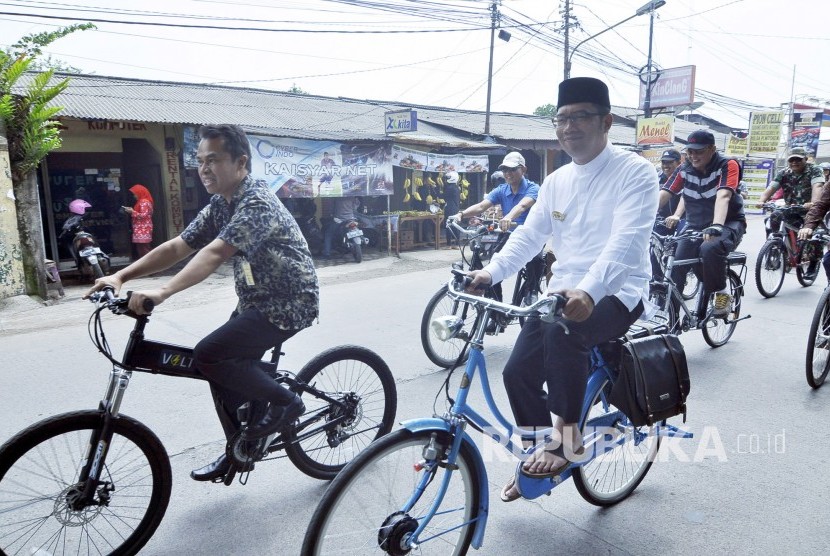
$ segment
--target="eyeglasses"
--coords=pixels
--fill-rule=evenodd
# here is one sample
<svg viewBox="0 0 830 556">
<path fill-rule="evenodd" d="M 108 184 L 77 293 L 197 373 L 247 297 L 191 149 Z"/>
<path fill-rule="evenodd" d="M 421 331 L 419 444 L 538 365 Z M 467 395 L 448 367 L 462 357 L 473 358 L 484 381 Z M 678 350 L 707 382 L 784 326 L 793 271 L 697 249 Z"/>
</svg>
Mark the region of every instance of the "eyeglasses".
<svg viewBox="0 0 830 556">
<path fill-rule="evenodd" d="M 509 168 L 507 167 L 501 168 L 501 171 L 505 174 L 509 173 L 518 172 L 520 167 L 519 165 L 519 167 Z"/>
<path fill-rule="evenodd" d="M 607 115 L 603 113 L 580 111 L 568 116 L 555 116 L 551 118 L 552 123 L 557 127 L 564 127 L 569 123 L 577 125 L 581 125 L 590 118 L 596 116 L 603 116 Z"/>
</svg>

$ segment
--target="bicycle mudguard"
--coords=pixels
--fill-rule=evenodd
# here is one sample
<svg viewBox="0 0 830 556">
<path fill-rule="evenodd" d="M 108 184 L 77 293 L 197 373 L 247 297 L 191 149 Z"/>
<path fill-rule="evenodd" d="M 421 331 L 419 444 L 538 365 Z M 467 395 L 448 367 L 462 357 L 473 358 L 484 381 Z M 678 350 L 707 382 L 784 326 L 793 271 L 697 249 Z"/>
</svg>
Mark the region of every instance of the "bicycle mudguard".
<svg viewBox="0 0 830 556">
<path fill-rule="evenodd" d="M 465 430 L 462 441 L 470 444 L 473 448 L 472 452 L 475 457 L 476 471 L 481 479 L 479 487 L 479 518 L 476 524 L 471 543 L 472 548 L 479 549 L 482 545 L 489 509 L 489 493 L 486 469 L 479 450 Z M 449 432 L 450 426 L 448 422 L 439 418 L 420 418 L 406 421 L 401 423 L 402 427 L 412 432 L 433 431 Z"/>
</svg>

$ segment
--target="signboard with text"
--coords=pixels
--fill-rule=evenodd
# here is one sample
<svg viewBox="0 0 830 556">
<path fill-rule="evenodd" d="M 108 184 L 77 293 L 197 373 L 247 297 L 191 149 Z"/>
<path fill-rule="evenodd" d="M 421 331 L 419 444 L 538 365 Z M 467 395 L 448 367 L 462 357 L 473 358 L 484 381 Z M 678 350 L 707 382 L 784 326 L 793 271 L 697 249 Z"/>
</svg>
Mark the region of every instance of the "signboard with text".
<svg viewBox="0 0 830 556">
<path fill-rule="evenodd" d="M 650 108 L 672 107 L 692 103 L 694 99 L 695 77 L 695 65 L 659 70 L 652 70 L 658 75 L 651 87 Z M 646 94 L 646 86 L 641 79 L 640 88 L 639 106 L 643 110 Z"/>
<path fill-rule="evenodd" d="M 815 157 L 819 146 L 819 137 L 822 121 L 823 109 L 796 109 L 793 113 L 793 120 L 790 138 L 790 148 L 799 147 L 803 147 L 811 157 Z"/>
<path fill-rule="evenodd" d="M 781 127 L 784 117 L 784 113 L 780 111 L 771 111 L 769 112 L 752 112 L 750 116 L 748 142 L 748 155 L 758 157 L 776 159 L 781 136 Z"/>
<path fill-rule="evenodd" d="M 413 131 L 417 131 L 417 112 L 414 110 L 406 110 L 404 111 L 398 111 L 386 112 L 384 117 L 385 125 L 385 133 L 396 133 Z"/>
<path fill-rule="evenodd" d="M 647 118 L 638 118 L 637 123 L 637 130 L 636 145 L 669 145 L 673 144 L 674 132 L 674 117 L 670 115 L 662 115 L 657 117 Z"/>
<path fill-rule="evenodd" d="M 252 177 L 265 180 L 280 197 L 324 197 L 393 195 L 391 150 L 391 145 L 374 143 L 356 144 L 265 136 L 248 135 L 252 156 Z"/>
</svg>

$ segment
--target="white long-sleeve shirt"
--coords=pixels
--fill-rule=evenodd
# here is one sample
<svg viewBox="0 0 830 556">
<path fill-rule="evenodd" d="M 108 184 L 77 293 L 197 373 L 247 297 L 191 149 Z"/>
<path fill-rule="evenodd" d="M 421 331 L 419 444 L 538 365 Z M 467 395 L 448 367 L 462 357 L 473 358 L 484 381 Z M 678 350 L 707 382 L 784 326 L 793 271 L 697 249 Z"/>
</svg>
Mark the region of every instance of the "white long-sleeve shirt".
<svg viewBox="0 0 830 556">
<path fill-rule="evenodd" d="M 537 201 L 531 208 L 525 223 L 514 231 L 503 248 L 484 269 L 491 275 L 494 284 L 515 273 L 538 252 L 539 246 L 550 240 L 557 259 L 552 268 L 553 276 L 547 289 L 552 292 L 567 289 L 583 289 L 597 304 L 603 297 L 614 295 L 631 311 L 640 300 L 647 300 L 651 266 L 649 256 L 649 240 L 658 204 L 658 180 L 653 165 L 641 156 L 608 144 L 596 158 L 583 165 L 570 163 L 558 169 L 543 181 Z"/>
</svg>

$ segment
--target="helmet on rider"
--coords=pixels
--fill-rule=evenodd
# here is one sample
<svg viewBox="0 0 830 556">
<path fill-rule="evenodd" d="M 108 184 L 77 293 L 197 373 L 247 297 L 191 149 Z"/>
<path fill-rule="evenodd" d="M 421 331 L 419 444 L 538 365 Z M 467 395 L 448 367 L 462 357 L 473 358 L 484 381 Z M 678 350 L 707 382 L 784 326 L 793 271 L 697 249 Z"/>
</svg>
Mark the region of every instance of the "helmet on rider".
<svg viewBox="0 0 830 556">
<path fill-rule="evenodd" d="M 830 162 L 824 162 L 818 165 L 823 170 L 825 171 L 830 170 Z"/>
<path fill-rule="evenodd" d="M 457 184 L 459 180 L 459 175 L 456 171 L 451 171 L 444 174 L 443 179 L 444 182 L 450 184 Z"/>
<path fill-rule="evenodd" d="M 502 184 L 506 182 L 503 172 L 500 170 L 498 170 L 491 175 L 491 182 L 493 186 L 497 186 Z"/>
<path fill-rule="evenodd" d="M 92 205 L 86 201 L 81 199 L 75 199 L 69 203 L 69 210 L 73 213 L 79 215 L 84 215 L 86 208 L 91 208 Z"/>
</svg>

